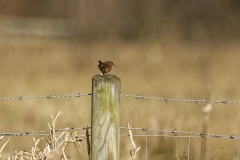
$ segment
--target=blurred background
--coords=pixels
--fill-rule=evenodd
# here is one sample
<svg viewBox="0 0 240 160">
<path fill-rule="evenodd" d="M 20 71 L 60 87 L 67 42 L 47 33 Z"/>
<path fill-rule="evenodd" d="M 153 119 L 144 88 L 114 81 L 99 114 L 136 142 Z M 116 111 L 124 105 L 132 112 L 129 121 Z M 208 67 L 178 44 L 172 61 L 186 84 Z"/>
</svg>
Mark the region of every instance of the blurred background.
<svg viewBox="0 0 240 160">
<path fill-rule="evenodd" d="M 189 1 L 161 0 L 130 0 L 114 1 L 104 0 L 100 1 L 84 0 L 80 1 L 74 0 L 1 0 L 0 5 L 0 97 L 9 97 L 43 95 L 59 95 L 83 93 L 91 93 L 91 80 L 93 76 L 100 73 L 97 66 L 99 60 L 104 61 L 111 60 L 117 66 L 110 72 L 122 79 L 122 94 L 137 94 L 149 96 L 190 99 L 239 100 L 240 80 L 239 70 L 240 50 L 240 2 L 236 0 Z M 63 111 L 63 115 L 59 117 L 57 128 L 76 127 L 82 127 L 90 124 L 91 96 L 79 98 L 53 99 L 37 99 L 18 101 L 0 101 L 0 132 L 16 132 L 48 129 L 48 122 L 52 122 L 50 115 L 55 116 L 59 110 Z M 201 132 L 203 117 L 202 108 L 205 104 L 184 103 L 155 101 L 144 99 L 139 100 L 122 97 L 121 102 L 121 126 L 127 126 L 127 123 L 131 123 L 133 127 L 144 127 L 162 129 L 176 128 L 178 130 Z M 213 108 L 211 112 L 208 127 L 208 133 L 240 135 L 239 124 L 240 120 L 239 111 L 239 104 L 212 104 Z M 180 143 L 176 146 L 173 138 L 164 138 L 160 137 L 149 139 L 148 154 L 150 160 L 175 159 L 173 150 L 177 149 L 181 158 L 187 151 L 188 139 L 178 139 Z M 215 139 L 207 139 L 207 152 L 211 159 L 236 159 L 239 147 L 239 140 Z M 34 143 L 30 137 L 16 137 L 16 149 L 30 151 Z M 121 142 L 121 159 L 130 159 L 129 151 L 133 148 L 128 137 L 122 137 Z M 192 139 L 190 156 L 197 160 L 201 150 L 201 139 Z M 145 138 L 136 138 L 135 143 L 141 148 L 137 156 L 140 160 L 145 158 Z M 12 138 L 4 151 L 5 157 L 14 153 L 14 139 Z M 87 157 L 87 151 L 84 143 L 84 156 Z M 206 89 L 210 87 L 210 98 Z M 151 134 L 145 131 L 140 134 Z M 69 152 L 76 157 L 75 152 Z"/>
</svg>

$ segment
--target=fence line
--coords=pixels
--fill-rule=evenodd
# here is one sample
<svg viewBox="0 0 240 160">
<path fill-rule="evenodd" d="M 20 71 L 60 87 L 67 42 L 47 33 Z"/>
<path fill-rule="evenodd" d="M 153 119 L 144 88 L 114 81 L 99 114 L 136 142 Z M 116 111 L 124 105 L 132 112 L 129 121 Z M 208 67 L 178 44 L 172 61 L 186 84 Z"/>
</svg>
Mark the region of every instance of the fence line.
<svg viewBox="0 0 240 160">
<path fill-rule="evenodd" d="M 150 137 L 153 136 L 176 137 L 175 138 L 194 137 L 199 138 L 203 137 L 210 138 L 220 138 L 229 139 L 240 140 L 240 137 L 238 136 L 234 136 L 234 134 L 230 135 L 215 134 L 200 132 L 199 132 L 179 131 L 174 129 L 168 130 L 164 130 L 149 128 L 136 128 L 120 127 L 120 129 L 125 130 L 132 130 L 145 131 L 143 132 L 150 131 L 154 132 L 171 133 L 176 135 L 171 135 L 153 134 L 133 134 L 133 136 L 146 136 L 146 135 Z M 42 134 L 44 133 L 48 133 L 51 131 L 49 130 L 41 130 L 39 131 L 26 131 L 22 132 L 4 133 L 0 133 L 0 136 L 22 136 L 39 135 L 49 135 L 47 134 Z M 74 128 L 72 127 L 60 129 L 55 129 L 55 132 L 72 131 L 82 130 L 91 129 L 91 127 L 87 126 L 86 127 L 78 128 Z M 129 134 L 121 134 L 121 136 L 129 136 Z M 183 136 L 177 134 L 187 134 Z M 187 135 L 189 136 L 186 136 Z"/>
<path fill-rule="evenodd" d="M 151 137 L 158 137 L 181 138 L 188 138 L 188 146 L 187 150 L 188 154 L 187 155 L 188 159 L 190 159 L 190 148 L 191 138 L 219 138 L 236 140 L 240 140 L 240 136 L 234 136 L 234 134 L 230 135 L 215 134 L 211 134 L 206 132 L 201 132 L 183 131 L 172 129 L 168 130 L 164 130 L 151 128 L 143 128 L 145 127 L 138 128 L 120 127 L 121 130 L 128 130 L 129 134 L 120 134 L 121 137 L 145 137 L 146 145 L 146 160 L 148 159 L 148 138 Z M 86 130 L 86 134 L 79 135 L 75 135 L 75 136 L 82 137 L 81 140 L 86 139 L 88 146 L 88 155 L 90 155 L 90 142 L 89 137 L 92 135 L 89 135 L 88 130 L 92 128 L 87 126 L 86 127 L 78 128 L 68 127 L 70 128 L 56 129 L 56 128 L 48 130 L 34 131 L 17 132 L 9 133 L 0 133 L 0 138 L 3 138 L 5 136 L 11 136 L 15 137 L 15 139 L 14 143 L 16 143 L 16 138 L 18 136 L 31 136 L 29 135 L 36 136 L 49 136 L 51 135 L 51 131 L 60 132 L 74 131 L 81 130 Z M 138 100 L 142 99 L 155 100 L 166 102 L 166 103 L 170 101 L 173 102 L 184 102 L 200 104 L 201 103 L 218 103 L 222 104 L 235 103 L 240 103 L 240 100 L 212 100 L 184 99 L 179 99 L 163 97 L 154 97 L 138 95 L 138 94 L 133 95 L 125 94 L 121 94 L 122 97 L 126 97 L 133 98 Z M 32 96 L 19 96 L 11 98 L 0 98 L 0 100 L 18 100 L 22 101 L 25 99 L 51 99 L 49 100 L 56 98 L 80 98 L 84 96 L 88 96 L 92 95 L 91 93 L 85 94 L 77 93 L 78 94 L 60 95 Z M 134 134 L 130 135 L 130 129 L 131 131 L 133 130 L 145 132 L 147 134 Z M 239 148 L 237 160 L 238 159 L 239 159 L 240 154 L 240 150 Z M 133 158 L 130 151 L 130 154 L 133 160 L 136 155 L 136 151 Z M 159 134 L 153 133 L 151 132 L 162 132 Z M 76 137 L 70 136 L 68 136 L 74 138 Z M 16 144 L 14 146 L 14 152 L 15 150 L 15 146 Z M 146 131 L 150 131 L 151 133 L 150 133 Z M 164 134 L 164 133 L 168 133 L 169 134 Z"/>
<path fill-rule="evenodd" d="M 143 128 L 145 127 L 140 128 L 124 127 L 120 127 L 120 129 L 129 131 L 129 134 L 120 134 L 121 137 L 132 137 L 145 137 L 145 160 L 148 160 L 149 157 L 148 152 L 148 138 L 151 137 L 159 137 L 180 138 L 188 138 L 187 151 L 187 159 L 189 160 L 190 158 L 190 147 L 191 139 L 194 138 L 200 138 L 204 137 L 209 138 L 221 138 L 239 140 L 240 138 L 237 136 L 231 135 L 227 135 L 209 134 L 200 132 L 196 132 L 178 131 L 174 129 L 168 130 L 164 130 L 149 128 Z M 17 132 L 13 133 L 0 133 L 0 137 L 7 136 L 13 136 L 15 137 L 14 142 L 14 153 L 16 152 L 15 147 L 16 149 L 16 137 L 19 136 L 28 136 L 32 135 L 45 136 L 50 136 L 52 129 L 48 130 L 34 131 Z M 63 138 L 74 138 L 78 137 L 80 141 L 84 140 L 84 138 L 89 146 L 89 136 L 92 136 L 88 134 L 88 129 L 92 128 L 87 126 L 86 127 L 78 128 L 73 128 L 73 127 L 58 129 L 54 128 L 55 133 L 56 132 L 63 131 L 69 131 L 86 130 L 86 134 L 84 135 L 77 135 L 79 134 L 71 135 L 67 135 L 61 137 Z M 132 134 L 132 130 L 145 132 L 148 131 L 155 132 L 167 133 L 171 133 L 174 135 L 164 134 L 148 134 L 136 134 Z M 136 158 L 136 154 L 140 147 L 135 151 L 136 150 L 130 150 L 130 157 L 131 156 L 133 160 Z M 90 155 L 90 151 L 91 149 L 88 145 L 88 156 Z M 237 155 L 237 159 L 239 159 L 240 153 L 240 148 Z M 132 152 L 131 151 L 134 151 L 134 156 L 131 154 Z M 178 135 L 180 134 L 189 134 L 187 135 Z M 44 133 L 50 133 L 48 134 L 42 134 Z M 132 139 L 132 143 L 134 143 L 133 141 Z"/>
<path fill-rule="evenodd" d="M 128 97 L 136 99 L 142 99 L 157 100 L 166 102 L 166 103 L 170 101 L 175 102 L 187 102 L 199 104 L 202 103 L 219 103 L 223 104 L 234 103 L 240 103 L 240 100 L 207 100 L 201 99 L 203 100 L 193 99 L 180 99 L 164 97 L 154 97 L 138 95 L 138 94 L 133 95 L 125 94 L 121 94 L 122 97 Z M 55 95 L 37 96 L 21 96 L 6 98 L 0 98 L 0 100 L 18 100 L 22 101 L 25 99 L 46 99 L 63 98 L 80 98 L 84 96 L 88 96 L 93 95 L 90 93 L 86 94 L 82 94 L 78 93 L 79 94 L 61 95 Z"/>
<path fill-rule="evenodd" d="M 222 138 L 229 139 L 240 140 L 239 136 L 229 135 L 208 134 L 200 132 L 196 132 L 178 131 L 174 129 L 168 130 L 164 130 L 149 128 L 136 128 L 120 127 L 120 129 L 125 130 L 136 130 L 145 132 L 147 131 L 158 132 L 167 133 L 171 133 L 174 135 L 154 134 L 132 134 L 132 132 L 129 132 L 129 134 L 120 134 L 121 137 L 145 137 L 145 160 L 148 160 L 148 138 L 151 137 L 160 137 L 179 138 L 186 138 L 188 139 L 187 152 L 187 158 L 190 159 L 190 147 L 191 139 L 194 138 L 200 138 L 204 137 L 209 138 Z M 25 132 L 5 133 L 0 133 L 0 137 L 5 136 L 13 136 L 15 137 L 14 146 L 14 150 L 15 152 L 16 140 L 16 136 L 28 136 L 32 135 L 45 136 L 50 136 L 50 134 L 41 134 L 44 133 L 50 133 L 51 130 L 43 130 L 41 131 L 33 131 L 29 132 L 25 131 Z M 55 127 L 55 132 L 64 131 L 68 131 L 87 130 L 92 128 L 87 126 L 86 127 L 78 128 L 69 127 L 71 128 L 56 129 Z M 90 135 L 86 133 L 85 135 L 74 135 L 74 137 L 78 136 L 78 138 L 82 137 L 81 141 L 85 139 L 89 144 L 89 137 Z M 137 151 L 135 152 L 134 157 L 131 153 L 132 149 L 130 152 L 130 156 L 134 159 L 135 159 Z M 239 159 L 240 153 L 240 149 L 239 149 L 237 157 L 237 159 Z M 179 134 L 189 134 L 187 135 L 177 135 Z M 73 137 L 73 134 L 71 137 L 69 134 L 68 138 Z M 88 147 L 88 152 L 90 152 L 90 150 Z M 64 139 L 67 136 L 63 136 Z M 138 151 L 141 148 L 139 147 Z M 90 153 L 87 154 L 90 155 Z"/>
</svg>

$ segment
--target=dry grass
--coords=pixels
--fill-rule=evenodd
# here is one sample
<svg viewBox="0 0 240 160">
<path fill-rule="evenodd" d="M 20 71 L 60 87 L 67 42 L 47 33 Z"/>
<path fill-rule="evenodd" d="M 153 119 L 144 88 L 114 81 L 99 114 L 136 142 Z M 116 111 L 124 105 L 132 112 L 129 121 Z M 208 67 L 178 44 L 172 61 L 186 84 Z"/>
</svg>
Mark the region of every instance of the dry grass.
<svg viewBox="0 0 240 160">
<path fill-rule="evenodd" d="M 70 143 L 74 143 L 76 148 L 76 150 L 79 154 L 81 158 L 79 159 L 84 159 L 82 152 L 82 147 L 80 142 L 84 139 L 83 138 L 79 138 L 76 132 L 76 131 L 71 132 L 67 131 L 63 131 L 60 135 L 56 135 L 56 130 L 55 132 L 57 122 L 57 118 L 62 114 L 61 110 L 54 119 L 52 115 L 51 114 L 52 120 L 51 126 L 48 122 L 49 128 L 49 134 L 48 138 L 43 137 L 36 139 L 33 137 L 34 144 L 31 149 L 31 151 L 19 150 L 21 151 L 15 151 L 14 155 L 10 156 L 8 156 L 7 160 L 28 160 L 26 159 L 33 160 L 72 160 L 76 158 L 72 157 L 69 157 L 67 152 L 66 154 L 66 151 L 67 147 Z M 0 152 L 0 158 L 3 159 L 3 157 L 2 152 L 8 142 L 10 138 L 2 145 Z M 40 141 L 44 141 L 45 146 L 46 147 L 41 149 L 40 145 L 39 147 Z M 2 136 L 1 139 L 3 138 Z"/>
<path fill-rule="evenodd" d="M 110 72 L 120 77 L 122 81 L 122 93 L 146 95 L 160 97 L 168 97 L 188 99 L 207 99 L 207 86 L 211 86 L 211 99 L 239 99 L 240 86 L 237 84 L 240 80 L 239 69 L 240 48 L 237 42 L 232 42 L 217 44 L 209 42 L 198 44 L 186 44 L 176 40 L 154 40 L 150 39 L 133 41 L 111 40 L 102 40 L 86 42 L 80 40 L 28 37 L 17 37 L 1 35 L 0 40 L 0 60 L 1 90 L 0 97 L 14 97 L 22 95 L 59 95 L 91 92 L 91 78 L 96 74 L 100 73 L 97 67 L 98 60 L 112 60 L 117 67 Z M 1 115 L 0 122 L 0 130 L 10 132 L 40 130 L 48 128 L 47 122 L 50 114 L 62 110 L 65 114 L 59 118 L 58 128 L 73 127 L 79 127 L 90 125 L 91 109 L 91 96 L 82 98 L 52 99 L 39 99 L 19 101 L 0 101 L 0 108 Z M 194 131 L 202 131 L 202 104 L 177 103 L 173 102 L 169 103 L 147 100 L 137 100 L 123 97 L 121 101 L 121 127 L 131 122 L 132 127 L 144 127 L 164 129 L 175 128 L 179 130 Z M 210 117 L 208 128 L 208 133 L 231 134 L 240 135 L 239 126 L 239 104 L 214 104 Z M 207 139 L 208 155 L 216 151 L 218 153 L 211 155 L 211 159 L 232 159 L 237 156 L 239 142 L 225 139 Z M 170 138 L 149 138 L 149 156 L 151 160 L 162 159 L 163 155 L 174 155 L 175 141 Z M 16 149 L 30 151 L 33 144 L 29 137 L 16 137 Z M 130 159 L 129 150 L 133 147 L 128 138 L 121 137 L 121 159 Z M 191 143 L 191 155 L 195 160 L 200 155 L 201 139 L 193 139 Z M 134 138 L 135 143 L 142 148 L 137 156 L 140 160 L 145 158 L 145 139 L 139 138 Z M 178 139 L 178 149 L 179 157 L 183 157 L 183 152 L 187 150 L 187 139 Z M 10 155 L 13 151 L 13 139 L 5 147 L 3 154 Z M 83 156 L 87 158 L 87 152 L 83 152 Z M 78 157 L 77 153 L 72 153 L 74 157 Z M 87 148 L 85 143 L 82 148 Z M 35 142 L 40 139 L 36 137 Z M 223 147 L 220 152 L 219 147 Z M 40 144 L 41 148 L 45 146 Z"/>
</svg>

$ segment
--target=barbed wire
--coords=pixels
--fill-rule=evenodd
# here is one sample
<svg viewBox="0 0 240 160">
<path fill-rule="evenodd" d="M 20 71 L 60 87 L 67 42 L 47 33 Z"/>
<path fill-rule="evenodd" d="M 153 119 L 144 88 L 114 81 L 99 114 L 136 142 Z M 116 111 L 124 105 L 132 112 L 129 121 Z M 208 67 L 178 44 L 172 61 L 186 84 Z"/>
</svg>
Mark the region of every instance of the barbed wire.
<svg viewBox="0 0 240 160">
<path fill-rule="evenodd" d="M 126 97 L 134 98 L 139 100 L 140 99 L 144 99 L 157 100 L 166 102 L 166 103 L 170 101 L 177 102 L 187 102 L 199 104 L 202 103 L 219 103 L 223 104 L 234 103 L 240 103 L 240 100 L 207 100 L 189 99 L 180 99 L 164 97 L 154 97 L 138 95 L 138 94 L 133 95 L 125 94 L 121 94 L 121 96 Z M 61 95 L 55 95 L 37 96 L 21 96 L 6 98 L 0 98 L 0 100 L 18 100 L 22 101 L 25 99 L 46 99 L 63 98 L 80 98 L 84 96 L 88 96 L 93 95 L 90 93 L 86 94 L 82 94 L 78 93 L 79 94 Z"/>
<path fill-rule="evenodd" d="M 227 138 L 231 139 L 240 140 L 240 137 L 238 136 L 234 136 L 234 134 L 230 135 L 215 134 L 200 132 L 195 132 L 183 131 L 179 131 L 174 129 L 168 130 L 164 130 L 149 128 L 143 128 L 145 127 L 139 128 L 132 128 L 124 127 L 120 127 L 120 129 L 128 130 L 132 130 L 147 131 L 152 131 L 166 133 L 171 133 L 176 135 L 179 134 L 196 135 L 200 136 L 198 137 L 202 137 L 219 138 Z M 189 137 L 188 135 L 187 137 Z"/>
<path fill-rule="evenodd" d="M 172 98 L 162 97 L 164 98 L 155 97 L 143 96 L 136 94 L 135 95 L 121 94 L 121 96 L 133 98 L 140 100 L 138 99 L 144 99 L 157 100 L 166 102 L 166 103 L 170 101 L 177 102 L 188 102 L 195 103 L 199 104 L 203 102 L 208 103 L 220 103 L 224 104 L 231 103 L 240 103 L 240 100 L 206 100 L 190 99 L 178 99 Z"/>
<path fill-rule="evenodd" d="M 175 135 L 171 135 L 153 134 L 140 135 L 138 134 L 132 135 L 135 136 L 159 136 L 178 137 L 198 137 L 215 138 L 220 138 L 231 139 L 240 140 L 240 137 L 238 136 L 234 136 L 234 134 L 231 135 L 215 134 L 200 132 L 182 131 L 173 129 L 167 130 L 156 129 L 150 128 L 143 128 L 145 127 L 140 128 L 136 128 L 120 127 L 120 129 L 125 130 L 132 130 L 145 131 L 143 132 L 150 131 L 155 132 L 170 133 Z M 0 136 L 22 136 L 39 135 L 49 135 L 43 133 L 48 133 L 51 131 L 49 130 L 41 130 L 39 131 L 26 131 L 22 132 L 4 133 L 0 133 Z M 71 131 L 84 130 L 91 129 L 91 127 L 87 126 L 86 127 L 78 128 L 74 128 L 72 127 L 60 129 L 55 129 L 55 132 Z M 123 134 L 120 136 L 129 136 L 129 134 Z M 181 135 L 186 134 L 183 136 Z M 189 136 L 186 136 L 187 135 Z"/>
<path fill-rule="evenodd" d="M 77 93 L 79 94 L 62 95 L 61 95 L 53 96 L 55 95 L 40 96 L 21 96 L 23 95 L 19 96 L 10 98 L 0 98 L 0 100 L 18 100 L 22 101 L 24 99 L 46 99 L 61 98 L 70 98 L 74 97 L 76 98 L 80 98 L 84 96 L 88 96 L 92 94 L 91 93 L 87 94 L 83 94 Z"/>
<path fill-rule="evenodd" d="M 47 135 L 43 133 L 48 133 L 51 131 L 49 130 L 40 130 L 38 131 L 31 131 L 17 132 L 7 133 L 9 132 L 4 133 L 0 133 L 0 136 L 22 136 L 37 135 L 44 135 L 42 134 Z M 90 129 L 92 128 L 87 126 L 86 127 L 78 128 L 68 127 L 70 128 L 56 129 L 55 127 L 55 132 L 71 131 L 83 130 Z"/>
</svg>

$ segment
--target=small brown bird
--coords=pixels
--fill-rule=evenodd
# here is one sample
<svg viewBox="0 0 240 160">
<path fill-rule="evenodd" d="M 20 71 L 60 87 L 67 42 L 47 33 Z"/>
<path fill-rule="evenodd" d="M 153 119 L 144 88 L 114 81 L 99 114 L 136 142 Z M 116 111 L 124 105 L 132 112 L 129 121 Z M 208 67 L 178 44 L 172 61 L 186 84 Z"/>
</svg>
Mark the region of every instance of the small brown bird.
<svg viewBox="0 0 240 160">
<path fill-rule="evenodd" d="M 102 62 L 99 60 L 99 66 L 98 64 L 99 69 L 103 74 L 104 75 L 106 73 L 110 72 L 113 66 L 116 66 L 113 64 L 114 63 L 110 61 Z"/>
</svg>

